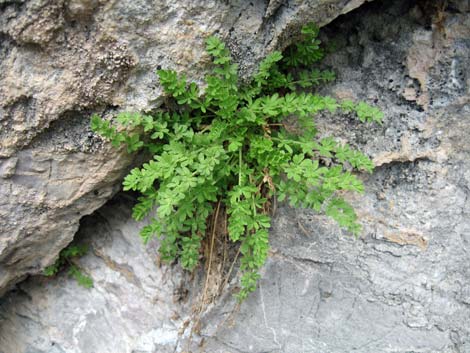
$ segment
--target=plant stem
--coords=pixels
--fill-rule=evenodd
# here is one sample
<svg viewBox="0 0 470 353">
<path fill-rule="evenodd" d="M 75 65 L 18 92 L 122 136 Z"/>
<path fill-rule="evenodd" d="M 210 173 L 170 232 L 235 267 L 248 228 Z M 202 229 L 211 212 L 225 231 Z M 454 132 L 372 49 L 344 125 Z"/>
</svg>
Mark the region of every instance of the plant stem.
<svg viewBox="0 0 470 353">
<path fill-rule="evenodd" d="M 240 146 L 239 151 L 239 170 L 238 181 L 238 185 L 241 186 L 242 182 L 242 153 L 242 149 Z"/>
</svg>

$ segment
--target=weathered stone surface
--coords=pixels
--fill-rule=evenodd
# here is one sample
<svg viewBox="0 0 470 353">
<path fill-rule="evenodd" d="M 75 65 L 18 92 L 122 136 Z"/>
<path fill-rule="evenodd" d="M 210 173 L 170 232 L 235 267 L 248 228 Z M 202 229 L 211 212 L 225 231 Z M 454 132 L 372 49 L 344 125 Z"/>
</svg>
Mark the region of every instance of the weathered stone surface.
<svg viewBox="0 0 470 353">
<path fill-rule="evenodd" d="M 287 43 L 303 22 L 313 20 L 323 24 L 361 4 L 365 0 L 308 0 L 287 2 L 241 1 L 228 2 L 216 0 L 178 1 L 156 0 L 152 1 L 52 0 L 0 1 L 0 267 L 0 295 L 11 285 L 28 274 L 35 273 L 51 262 L 61 248 L 71 241 L 81 217 L 100 207 L 112 194 L 114 187 L 129 165 L 131 159 L 103 145 L 88 129 L 88 120 L 93 111 L 109 117 L 118 110 L 148 110 L 158 106 L 161 93 L 154 72 L 158 66 L 185 71 L 192 80 L 203 77 L 208 61 L 204 48 L 204 38 L 216 32 L 226 39 L 239 63 L 243 76 L 251 72 L 266 53 Z"/>
<path fill-rule="evenodd" d="M 470 131 L 470 13 L 445 12 L 443 24 L 433 24 L 434 16 L 424 13 L 425 9 L 405 1 L 390 3 L 384 1 L 337 20 L 326 29 L 328 39 L 335 41 L 338 51 L 328 57 L 328 61 L 338 71 L 338 82 L 325 90 L 339 96 L 375 102 L 383 108 L 386 117 L 382 128 L 372 127 L 366 130 L 346 117 L 325 117 L 318 122 L 322 133 L 342 136 L 369 151 L 378 166 L 373 175 L 365 178 L 366 194 L 353 200 L 365 225 L 364 233 L 357 241 L 343 234 L 327 219 L 310 212 L 282 208 L 274 222 L 271 241 L 272 253 L 258 291 L 234 317 L 232 327 L 223 326 L 214 332 L 232 303 L 223 305 L 207 317 L 205 352 L 218 352 L 470 352 L 470 308 L 468 301 L 470 237 L 469 196 L 470 145 L 468 138 Z"/>
<path fill-rule="evenodd" d="M 181 270 L 158 265 L 155 244 L 144 246 L 138 238 L 140 226 L 131 220 L 129 202 L 119 200 L 101 209 L 94 216 L 83 220 L 78 237 L 90 247 L 89 254 L 79 260 L 79 266 L 93 277 L 95 287 L 89 291 L 68 278 L 65 273 L 57 278 L 36 278 L 21 285 L 20 289 L 5 296 L 0 305 L 0 353 L 31 352 L 95 352 L 106 353 L 129 352 L 173 352 L 178 340 L 178 331 L 182 325 L 185 306 L 179 294 L 183 284 L 188 282 Z"/>
<path fill-rule="evenodd" d="M 271 233 L 272 250 L 258 290 L 237 311 L 230 292 L 235 286 L 229 286 L 226 296 L 203 316 L 201 335 L 194 337 L 193 352 L 223 353 L 254 352 L 297 353 L 301 352 L 342 353 L 351 352 L 470 353 L 470 146 L 468 139 L 470 132 L 470 13 L 464 11 L 465 1 L 450 1 L 451 6 L 441 15 L 432 7 L 401 0 L 396 2 L 379 1 L 339 19 L 325 29 L 325 40 L 336 43 L 336 51 L 328 56 L 327 63 L 335 68 L 339 80 L 324 91 L 343 98 L 362 99 L 381 106 L 386 114 L 383 126 L 363 126 L 348 115 L 324 116 L 317 120 L 321 134 L 338 136 L 368 152 L 378 165 L 373 175 L 365 176 L 366 194 L 351 198 L 364 224 L 364 233 L 356 240 L 343 233 L 328 219 L 308 211 L 279 207 Z M 96 281 L 92 290 L 81 289 L 71 280 L 62 275 L 57 282 L 35 278 L 25 282 L 3 299 L 0 308 L 0 353 L 58 352 L 182 352 L 186 350 L 185 322 L 190 312 L 191 301 L 198 288 L 198 281 L 189 279 L 175 267 L 158 267 L 153 262 L 155 243 L 145 249 L 137 238 L 137 226 L 123 209 L 128 201 L 111 204 L 85 222 L 80 232 L 80 239 L 91 244 L 93 252 L 80 260 L 80 264 Z M 18 162 L 14 161 L 2 167 L 0 171 L 8 175 Z"/>
</svg>

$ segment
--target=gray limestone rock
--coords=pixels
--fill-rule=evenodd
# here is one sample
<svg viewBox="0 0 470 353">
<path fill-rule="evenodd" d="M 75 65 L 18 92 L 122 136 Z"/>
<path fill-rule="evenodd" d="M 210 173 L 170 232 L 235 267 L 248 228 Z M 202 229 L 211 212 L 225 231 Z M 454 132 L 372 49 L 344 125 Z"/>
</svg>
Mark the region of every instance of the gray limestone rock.
<svg viewBox="0 0 470 353">
<path fill-rule="evenodd" d="M 81 287 L 64 272 L 56 278 L 39 277 L 29 280 L 3 298 L 0 307 L 0 353 L 41 352 L 55 353 L 62 352 L 95 352 L 106 353 L 129 352 L 173 352 L 178 340 L 178 334 L 186 308 L 179 294 L 183 285 L 189 281 L 180 269 L 169 266 L 159 266 L 157 260 L 156 243 L 145 245 L 137 238 L 141 225 L 130 219 L 130 202 L 118 199 L 100 210 L 92 217 L 84 217 L 77 237 L 89 246 L 88 254 L 77 262 L 82 271 L 93 278 L 94 286 L 91 290 Z M 38 295 L 30 293 L 39 289 Z"/>
<path fill-rule="evenodd" d="M 161 103 L 161 92 L 154 72 L 159 66 L 186 72 L 191 79 L 197 80 L 204 76 L 209 61 L 204 49 L 204 39 L 216 32 L 227 41 L 245 77 L 255 69 L 260 59 L 274 49 L 286 46 L 303 23 L 312 20 L 324 24 L 360 5 L 366 0 L 312 0 L 273 2 L 240 0 L 234 1 L 208 0 L 175 1 L 167 0 L 128 0 L 124 1 L 82 0 L 36 0 L 20 1 L 2 0 L 0 4 L 0 287 L 0 294 L 28 274 L 37 273 L 52 262 L 60 250 L 70 242 L 77 229 L 79 219 L 103 205 L 109 199 L 131 162 L 131 158 L 109 148 L 88 128 L 90 115 L 94 112 L 110 118 L 116 111 L 129 110 L 149 111 Z"/>
<path fill-rule="evenodd" d="M 272 254 L 265 268 L 259 289 L 232 318 L 232 326 L 217 326 L 232 304 L 229 300 L 207 315 L 204 334 L 207 338 L 203 352 L 317 352 L 328 353 L 351 352 L 437 352 L 470 353 L 470 307 L 467 302 L 470 277 L 469 211 L 470 187 L 468 176 L 470 168 L 470 41 L 470 12 L 446 12 L 442 30 L 434 24 L 434 14 L 429 14 L 429 23 L 420 5 L 404 1 L 392 3 L 376 2 L 338 20 L 324 30 L 326 41 L 333 41 L 337 49 L 326 61 L 337 70 L 338 82 L 323 90 L 340 98 L 363 99 L 380 106 L 385 113 L 384 126 L 364 128 L 347 116 L 325 116 L 317 121 L 320 131 L 350 141 L 371 155 L 377 167 L 372 176 L 364 176 L 367 193 L 351 198 L 364 225 L 363 235 L 355 240 L 344 233 L 328 219 L 310 211 L 281 208 L 273 225 L 271 237 Z"/>
<path fill-rule="evenodd" d="M 336 47 L 324 63 L 337 71 L 337 82 L 321 90 L 336 97 L 365 100 L 382 108 L 385 114 L 383 126 L 363 125 L 347 114 L 323 115 L 316 120 L 321 134 L 336 136 L 363 150 L 373 158 L 377 167 L 372 175 L 362 175 L 366 188 L 365 195 L 349 195 L 365 228 L 358 240 L 340 230 L 330 219 L 306 210 L 295 210 L 281 204 L 274 219 L 270 237 L 271 251 L 257 291 L 238 309 L 232 295 L 238 279 L 233 279 L 222 297 L 204 312 L 198 329 L 189 343 L 193 304 L 202 286 L 200 272 L 192 278 L 177 267 L 155 263 L 155 242 L 144 248 L 136 234 L 140 225 L 130 220 L 128 208 L 131 203 L 121 196 L 94 215 L 84 219 L 77 238 L 90 245 L 92 252 L 79 260 L 80 267 L 94 278 L 95 286 L 90 290 L 81 288 L 64 274 L 57 279 L 30 278 L 3 298 L 0 305 L 0 353 L 184 352 L 231 353 L 366 353 L 389 352 L 412 353 L 470 353 L 470 143 L 470 15 L 465 1 L 450 1 L 447 10 L 434 6 L 437 2 L 399 0 L 393 2 L 377 1 L 339 18 L 323 30 L 324 41 Z M 29 171 L 23 155 L 0 168 L 8 180 L 16 169 Z M 86 7 L 94 2 L 72 2 L 78 17 L 87 12 Z M 273 0 L 269 10 L 275 14 L 287 4 Z M 37 158 L 33 171 L 46 167 Z M 22 172 L 24 183 L 30 180 L 31 173 Z"/>
</svg>

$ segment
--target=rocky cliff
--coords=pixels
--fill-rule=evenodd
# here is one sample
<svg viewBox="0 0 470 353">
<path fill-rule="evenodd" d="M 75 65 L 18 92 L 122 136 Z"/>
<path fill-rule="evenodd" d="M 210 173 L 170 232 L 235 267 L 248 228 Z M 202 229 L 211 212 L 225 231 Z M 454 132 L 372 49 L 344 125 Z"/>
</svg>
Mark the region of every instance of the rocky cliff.
<svg viewBox="0 0 470 353">
<path fill-rule="evenodd" d="M 252 72 L 261 58 L 274 49 L 283 47 L 308 19 L 323 24 L 360 5 L 365 0 L 308 0 L 288 2 L 277 1 L 221 1 L 217 0 L 165 1 L 36 0 L 20 1 L 1 0 L 0 5 L 0 124 L 0 293 L 27 275 L 37 273 L 52 262 L 60 250 L 68 244 L 77 230 L 79 219 L 103 205 L 111 197 L 130 163 L 130 158 L 103 145 L 89 130 L 89 116 L 93 112 L 106 116 L 122 110 L 149 110 L 160 105 L 161 90 L 157 83 L 155 72 L 159 66 L 186 72 L 191 79 L 203 77 L 208 61 L 204 48 L 204 39 L 215 32 L 225 38 L 240 64 L 242 76 Z"/>
<path fill-rule="evenodd" d="M 93 215 L 83 218 L 76 240 L 90 245 L 91 252 L 80 260 L 80 267 L 94 278 L 94 289 L 83 289 L 64 274 L 55 279 L 30 278 L 0 301 L 0 352 L 98 353 L 135 352 L 287 352 L 423 352 L 470 353 L 470 142 L 470 7 L 467 1 L 375 1 L 335 20 L 323 30 L 324 41 L 334 45 L 325 63 L 337 72 L 338 80 L 323 91 L 337 97 L 363 100 L 381 107 L 386 115 L 382 126 L 364 126 L 347 115 L 323 115 L 316 120 L 322 134 L 338 136 L 371 155 L 377 167 L 373 175 L 365 176 L 366 194 L 351 198 L 365 227 L 359 240 L 344 234 L 328 219 L 308 211 L 279 206 L 271 232 L 271 253 L 257 292 L 238 308 L 230 294 L 237 282 L 230 283 L 224 296 L 205 311 L 198 328 L 189 342 L 193 306 L 200 288 L 200 278 L 181 271 L 178 266 L 159 265 L 155 255 L 156 242 L 144 247 L 137 235 L 140 225 L 130 219 L 131 199 L 121 194 Z M 64 4 L 28 2 L 7 2 L 2 5 L 2 59 L 4 84 L 0 90 L 3 107 L 2 151 L 0 188 L 2 196 L 0 248 L 0 282 L 4 286 L 47 265 L 72 238 L 80 218 L 102 205 L 116 190 L 116 183 L 131 161 L 122 153 L 114 152 L 87 131 L 87 117 L 92 110 L 110 114 L 121 108 L 146 109 L 159 103 L 151 66 L 157 64 L 187 70 L 197 79 L 205 63 L 201 45 L 203 34 L 217 29 L 226 35 L 247 74 L 264 51 L 287 43 L 290 31 L 309 16 L 324 23 L 361 2 L 277 2 L 248 4 L 215 2 L 213 7 L 197 2 L 182 7 L 169 3 L 157 9 L 139 2 L 125 3 L 83 1 Z M 181 49 L 197 51 L 184 59 Z M 164 20 L 167 13 L 175 14 L 175 22 Z M 89 80 L 64 75 L 73 72 Z M 257 11 L 245 11 L 244 6 L 253 6 Z M 119 54 L 102 55 L 108 50 Z M 114 72 L 117 79 L 107 81 Z"/>
</svg>

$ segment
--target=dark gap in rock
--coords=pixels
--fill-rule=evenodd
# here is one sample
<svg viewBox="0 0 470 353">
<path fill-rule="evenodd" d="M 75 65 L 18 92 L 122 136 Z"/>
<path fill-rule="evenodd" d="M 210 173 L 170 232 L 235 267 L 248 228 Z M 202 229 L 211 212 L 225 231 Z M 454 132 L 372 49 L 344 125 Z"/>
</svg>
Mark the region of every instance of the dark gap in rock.
<svg viewBox="0 0 470 353">
<path fill-rule="evenodd" d="M 90 127 L 90 121 L 91 111 L 87 110 L 70 110 L 61 114 L 59 118 L 53 121 L 48 128 L 34 138 L 29 145 L 30 148 L 46 147 L 47 146 L 52 147 L 58 151 L 72 151 L 77 152 L 92 153 L 96 151 L 102 146 L 103 140 L 95 134 L 93 132 Z"/>
<path fill-rule="evenodd" d="M 21 10 L 24 5 L 27 2 L 19 0 L 6 0 L 1 2 L 0 3 L 0 11 L 4 12 L 8 7 L 13 7 L 16 12 L 22 11 Z"/>
</svg>

